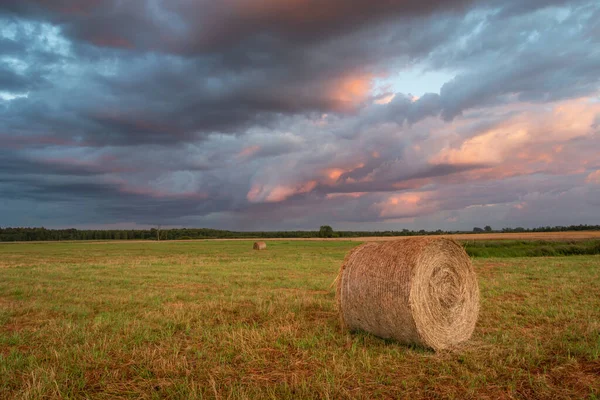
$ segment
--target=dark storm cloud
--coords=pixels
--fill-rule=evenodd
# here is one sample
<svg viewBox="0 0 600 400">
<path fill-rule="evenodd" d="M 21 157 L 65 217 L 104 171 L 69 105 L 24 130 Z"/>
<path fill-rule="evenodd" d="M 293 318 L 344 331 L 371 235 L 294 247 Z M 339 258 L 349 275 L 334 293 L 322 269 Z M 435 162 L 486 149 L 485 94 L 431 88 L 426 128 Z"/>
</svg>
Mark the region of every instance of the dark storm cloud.
<svg viewBox="0 0 600 400">
<path fill-rule="evenodd" d="M 0 65 L 0 90 L 3 91 L 19 92 L 24 91 L 31 87 L 32 83 L 30 77 L 23 76 L 4 66 Z"/>
<path fill-rule="evenodd" d="M 88 214 L 88 219 L 103 223 L 107 223 L 143 219 L 152 224 L 180 223 L 177 219 L 188 216 L 201 216 L 231 208 L 231 200 L 214 194 L 210 199 L 195 196 L 177 195 L 166 195 L 144 191 L 138 191 L 122 183 L 95 181 L 89 181 L 79 178 L 75 180 L 51 179 L 42 175 L 33 175 L 17 180 L 0 178 L 0 190 L 3 194 L 2 199 L 7 200 L 29 201 L 42 204 L 60 203 L 64 206 L 70 204 Z M 74 218 L 70 223 L 76 222 L 78 218 Z"/>
<path fill-rule="evenodd" d="M 268 126 L 276 116 L 323 110 L 334 110 L 342 106 L 330 93 L 336 88 L 322 76 L 316 75 L 312 78 L 303 72 L 297 73 L 284 67 L 266 67 L 262 70 L 249 68 L 245 71 L 238 73 L 215 71 L 207 59 L 208 65 L 202 64 L 203 60 L 169 59 L 159 57 L 148 63 L 142 61 L 137 65 L 130 66 L 117 76 L 97 78 L 109 97 L 81 106 L 82 117 L 114 136 L 120 137 L 126 142 L 172 142 L 193 139 L 212 132 L 241 133 L 250 126 Z M 99 131 L 96 139 L 103 134 Z"/>
<path fill-rule="evenodd" d="M 0 180 L 5 175 L 24 175 L 33 174 L 56 175 L 90 176 L 103 174 L 111 171 L 110 167 L 98 165 L 89 164 L 61 159 L 37 159 L 15 154 L 14 151 L 9 151 L 0 149 Z"/>
<path fill-rule="evenodd" d="M 200 139 L 213 132 L 240 134 L 254 126 L 273 127 L 281 116 L 315 112 L 350 112 L 361 106 L 361 102 L 347 102 L 337 93 L 344 90 L 344 80 L 379 72 L 376 65 L 399 56 L 425 57 L 432 50 L 431 61 L 436 65 L 463 68 L 469 58 L 478 72 L 461 74 L 442 88 L 441 95 L 430 93 L 413 103 L 400 93 L 387 107 L 387 111 L 361 121 L 362 126 L 377 120 L 415 123 L 426 117 L 442 114 L 446 119 L 451 119 L 469 108 L 501 101 L 502 94 L 519 93 L 522 99 L 547 100 L 584 94 L 597 87 L 598 57 L 588 52 L 585 46 L 569 46 L 569 52 L 561 53 L 530 46 L 503 63 L 482 63 L 476 55 L 484 51 L 501 54 L 524 40 L 520 35 L 507 32 L 538 28 L 552 37 L 563 35 L 561 30 L 543 28 L 549 21 L 543 16 L 526 27 L 520 19 L 498 22 L 491 17 L 485 29 L 469 41 L 470 53 L 452 45 L 477 24 L 477 20 L 463 22 L 459 15 L 427 16 L 392 24 L 387 21 L 388 16 L 427 14 L 453 5 L 434 2 L 414 6 L 406 2 L 396 2 L 366 13 L 356 13 L 340 3 L 343 12 L 331 15 L 328 10 L 316 16 L 315 23 L 334 20 L 342 26 L 349 20 L 365 14 L 346 36 L 332 36 L 328 30 L 309 29 L 310 35 L 321 32 L 321 41 L 290 43 L 297 36 L 286 31 L 295 27 L 284 24 L 268 37 L 254 36 L 251 28 L 272 29 L 259 21 L 270 18 L 270 9 L 260 10 L 258 15 L 245 9 L 228 18 L 247 18 L 246 25 L 228 24 L 219 19 L 219 23 L 236 34 L 250 28 L 251 33 L 235 35 L 223 33 L 224 37 L 238 37 L 237 41 L 208 52 L 199 48 L 186 56 L 113 52 L 108 44 L 96 43 L 96 50 L 73 49 L 91 59 L 83 72 L 81 92 L 60 92 L 62 77 L 54 76 L 56 89 L 31 95 L 31 101 L 22 109 L 7 114 L 8 125 L 21 130 L 20 118 L 30 125 L 60 127 L 61 134 L 86 136 L 88 140 L 103 144 L 170 143 Z M 78 25 L 79 18 L 91 18 L 115 22 L 113 26 L 124 26 L 147 37 L 166 28 L 140 22 L 139 18 L 151 19 L 160 14 L 146 2 L 114 3 L 110 2 L 76 3 L 67 1 L 50 7 L 44 2 L 6 3 L 12 12 L 58 21 L 67 35 L 72 24 Z M 179 6 L 169 3 L 170 12 L 160 18 L 208 18 L 189 12 L 178 14 Z M 92 67 L 98 58 L 110 65 L 111 73 L 106 74 Z M 29 85 L 35 74 L 42 75 L 42 62 L 32 60 Z M 383 22 L 377 29 L 362 31 L 358 27 Z M 569 43 L 581 43 L 580 32 L 568 38 Z M 572 57 L 585 60 L 574 67 L 569 64 Z M 115 23 L 137 12 L 126 24 Z M 212 7 L 232 7 L 234 3 L 226 2 Z M 490 39 L 500 35 L 506 36 L 501 43 Z M 184 40 L 194 40 L 203 35 L 188 35 Z M 285 17 L 296 18 L 296 13 L 290 11 Z M 24 86 L 16 78 L 11 85 Z M 485 46 L 473 47 L 479 41 Z M 56 102 L 63 102 L 57 111 Z M 135 45 L 133 50 L 146 48 Z"/>
<path fill-rule="evenodd" d="M 199 139 L 212 132 L 241 133 L 253 125 L 270 126 L 281 115 L 316 112 L 349 112 L 361 104 L 347 99 L 343 92 L 345 81 L 372 71 L 365 61 L 385 57 L 392 45 L 396 53 L 423 51 L 445 35 L 448 27 L 420 31 L 420 21 L 405 21 L 400 30 L 387 28 L 382 32 L 366 32 L 366 38 L 356 33 L 362 28 L 395 17 L 425 15 L 462 6 L 468 1 L 402 1 L 383 3 L 379 6 L 364 1 L 319 3 L 313 2 L 288 3 L 274 2 L 166 2 L 66 1 L 50 3 L 39 1 L 4 2 L 0 9 L 13 16 L 22 16 L 58 24 L 63 34 L 75 40 L 72 45 L 81 60 L 116 60 L 116 71 L 109 76 L 98 76 L 90 64 L 81 79 L 85 81 L 84 92 L 76 99 L 70 98 L 74 91 L 33 94 L 27 108 L 8 115 L 9 127 L 22 128 L 14 114 L 37 126 L 61 126 L 61 132 L 83 132 L 98 143 L 134 144 L 139 143 L 169 143 Z M 61 118 L 44 103 L 58 101 L 71 112 Z M 185 55 L 135 55 L 139 51 L 153 49 Z M 402 38 L 409 33 L 415 39 L 417 49 Z M 383 48 L 374 48 L 372 44 L 383 37 Z M 125 52 L 112 53 L 111 48 L 126 48 Z M 348 37 L 339 37 L 338 32 L 352 31 Z M 38 61 L 29 73 L 41 67 Z M 62 77 L 56 77 L 58 89 Z"/>
<path fill-rule="evenodd" d="M 4 55 L 15 55 L 21 53 L 23 49 L 23 45 L 16 41 L 16 40 L 5 38 L 0 38 L 0 53 Z"/>
<path fill-rule="evenodd" d="M 50 21 L 62 25 L 69 36 L 100 46 L 120 48 L 134 48 L 144 50 L 158 50 L 188 54 L 216 50 L 237 43 L 246 38 L 263 35 L 281 38 L 296 43 L 323 39 L 330 36 L 357 29 L 368 24 L 400 17 L 425 15 L 438 11 L 463 9 L 471 0 L 429 0 L 425 1 L 403 0 L 376 2 L 361 0 L 333 0 L 325 2 L 314 0 L 297 1 L 227 0 L 216 2 L 207 0 L 191 2 L 179 0 L 161 1 L 131 1 L 125 2 L 113 0 L 78 1 L 72 0 L 49 2 L 38 0 L 5 0 L 0 7 L 5 13 Z"/>
</svg>

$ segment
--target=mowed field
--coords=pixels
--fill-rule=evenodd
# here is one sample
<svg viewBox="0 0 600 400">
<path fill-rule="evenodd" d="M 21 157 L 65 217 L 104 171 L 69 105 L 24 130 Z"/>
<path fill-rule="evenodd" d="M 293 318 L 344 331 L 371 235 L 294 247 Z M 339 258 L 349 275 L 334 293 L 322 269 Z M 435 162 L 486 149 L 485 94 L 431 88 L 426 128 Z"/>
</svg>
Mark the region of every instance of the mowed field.
<svg viewBox="0 0 600 400">
<path fill-rule="evenodd" d="M 557 257 L 515 258 L 474 258 L 481 292 L 481 313 L 472 341 L 453 349 L 438 353 L 382 340 L 364 333 L 350 334 L 341 330 L 335 307 L 335 290 L 331 286 L 346 252 L 360 243 L 349 241 L 311 241 L 271 240 L 266 251 L 252 251 L 252 241 L 141 242 L 0 244 L 0 399 L 95 398 L 217 398 L 221 399 L 374 398 L 600 398 L 600 255 Z"/>
</svg>

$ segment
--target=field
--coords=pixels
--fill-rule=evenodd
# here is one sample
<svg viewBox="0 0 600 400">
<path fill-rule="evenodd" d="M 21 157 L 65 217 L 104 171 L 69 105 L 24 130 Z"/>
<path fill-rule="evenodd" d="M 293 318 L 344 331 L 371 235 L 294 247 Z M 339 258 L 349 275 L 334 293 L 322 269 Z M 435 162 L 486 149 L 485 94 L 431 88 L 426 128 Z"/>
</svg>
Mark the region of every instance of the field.
<svg viewBox="0 0 600 400">
<path fill-rule="evenodd" d="M 539 240 L 554 241 L 577 240 L 581 240 L 600 239 L 600 231 L 572 231 L 570 232 L 536 232 L 514 233 L 489 233 L 467 234 L 439 235 L 443 237 L 450 237 L 457 240 L 472 241 L 505 240 Z M 371 241 L 392 240 L 405 238 L 407 237 L 371 237 L 369 238 L 362 238 L 352 239 L 350 240 L 367 241 Z"/>
<path fill-rule="evenodd" d="M 334 291 L 330 286 L 347 251 L 359 244 L 352 241 L 310 241 L 272 240 L 264 252 L 253 251 L 251 241 L 66 243 L 0 244 L 0 399 L 83 398 L 217 398 L 221 399 L 288 398 L 564 398 L 600 398 L 600 255 L 557 257 L 509 257 L 515 253 L 490 246 L 473 261 L 479 280 L 482 300 L 480 318 L 471 342 L 438 354 L 421 348 L 411 348 L 363 334 L 348 334 L 341 330 L 335 308 Z"/>
</svg>

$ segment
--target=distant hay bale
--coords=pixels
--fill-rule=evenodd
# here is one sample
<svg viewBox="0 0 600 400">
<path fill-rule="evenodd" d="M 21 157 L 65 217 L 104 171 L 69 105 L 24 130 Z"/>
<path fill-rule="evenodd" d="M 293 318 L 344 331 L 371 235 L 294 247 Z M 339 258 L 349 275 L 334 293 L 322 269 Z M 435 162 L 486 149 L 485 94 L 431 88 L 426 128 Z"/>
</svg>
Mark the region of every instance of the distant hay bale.
<svg viewBox="0 0 600 400">
<path fill-rule="evenodd" d="M 337 300 L 342 324 L 351 331 L 362 330 L 383 338 L 393 339 L 406 344 L 414 344 L 438 350 L 469 340 L 475 327 L 479 310 L 479 290 L 477 280 L 469 257 L 461 245 L 454 240 L 443 238 L 411 238 L 381 243 L 366 243 L 352 250 L 345 259 L 337 279 Z"/>
<path fill-rule="evenodd" d="M 261 241 L 262 242 L 255 242 L 253 246 L 253 249 L 256 250 L 265 250 L 267 246 L 266 243 Z"/>
</svg>

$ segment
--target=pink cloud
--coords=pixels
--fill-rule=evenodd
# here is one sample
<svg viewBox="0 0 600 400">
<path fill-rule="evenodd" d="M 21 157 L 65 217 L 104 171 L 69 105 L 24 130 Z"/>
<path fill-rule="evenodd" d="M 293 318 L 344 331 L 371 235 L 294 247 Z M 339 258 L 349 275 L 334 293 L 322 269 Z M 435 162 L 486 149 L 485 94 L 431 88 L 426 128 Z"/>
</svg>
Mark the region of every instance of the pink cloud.
<svg viewBox="0 0 600 400">
<path fill-rule="evenodd" d="M 249 146 L 242 149 L 236 156 L 236 158 L 241 159 L 248 158 L 252 156 L 258 152 L 261 148 L 261 147 L 257 145 L 252 145 L 254 146 Z"/>
<path fill-rule="evenodd" d="M 259 185 L 254 185 L 247 194 L 247 200 L 254 203 L 261 202 L 274 203 L 283 201 L 295 195 L 309 193 L 318 185 L 317 181 L 314 180 L 294 185 L 287 185 L 283 184 L 271 186 Z"/>
<path fill-rule="evenodd" d="M 455 183 L 467 180 L 498 180 L 520 175 L 542 172 L 559 175 L 584 173 L 589 162 L 589 154 L 577 147 L 579 143 L 573 139 L 591 139 L 593 133 L 592 126 L 597 115 L 600 111 L 600 104 L 589 98 L 582 98 L 555 103 L 549 110 L 548 105 L 532 105 L 522 104 L 507 106 L 503 109 L 509 112 L 521 109 L 518 114 L 451 146 L 446 146 L 429 158 L 430 163 L 445 163 L 454 165 L 469 164 L 480 164 L 488 166 L 443 179 L 448 183 Z M 464 121 L 453 124 L 456 129 L 464 129 Z"/>
<path fill-rule="evenodd" d="M 586 181 L 586 183 L 596 184 L 600 184 L 600 170 L 596 170 L 588 175 L 585 181 Z"/>
<path fill-rule="evenodd" d="M 519 203 L 513 206 L 517 209 L 520 210 L 524 209 L 527 205 L 527 203 L 525 202 L 521 202 Z"/>
<path fill-rule="evenodd" d="M 380 217 L 386 219 L 403 218 L 418 215 L 435 210 L 434 202 L 430 199 L 432 192 L 404 192 L 406 193 L 395 194 L 388 197 L 384 201 L 373 204 L 375 208 L 378 212 Z"/>
<path fill-rule="evenodd" d="M 369 96 L 373 87 L 372 83 L 375 76 L 371 74 L 365 74 L 358 73 L 354 74 L 349 74 L 332 81 L 327 94 L 329 101 L 334 108 L 340 111 L 347 111 L 352 110 L 365 101 Z"/>
<path fill-rule="evenodd" d="M 374 103 L 377 104 L 381 105 L 388 104 L 395 98 L 396 94 L 394 93 L 386 93 L 386 94 L 379 96 L 378 97 L 374 99 Z"/>
<path fill-rule="evenodd" d="M 354 171 L 362 168 L 366 165 L 362 162 L 360 162 L 350 167 L 337 167 L 327 168 L 321 171 L 321 175 L 325 177 L 325 180 L 333 181 L 334 182 L 338 180 L 342 175 L 353 172 Z"/>
<path fill-rule="evenodd" d="M 337 168 L 328 169 L 326 173 L 329 178 L 335 181 L 336 180 L 345 172 L 347 172 L 343 169 Z"/>
<path fill-rule="evenodd" d="M 466 164 L 476 163 L 499 164 L 517 155 L 530 161 L 536 160 L 550 163 L 555 159 L 554 154 L 537 152 L 535 147 L 549 143 L 554 144 L 553 153 L 558 154 L 564 149 L 565 142 L 575 138 L 589 136 L 592 132 L 592 126 L 597 115 L 600 111 L 600 104 L 589 98 L 582 98 L 556 103 L 549 111 L 546 105 L 533 106 L 522 103 L 506 107 L 509 111 L 523 109 L 527 110 L 499 124 L 463 141 L 458 147 L 446 147 L 429 159 L 433 163 Z"/>
</svg>

